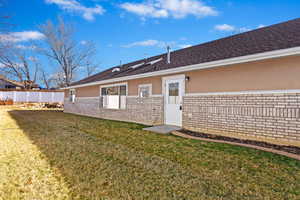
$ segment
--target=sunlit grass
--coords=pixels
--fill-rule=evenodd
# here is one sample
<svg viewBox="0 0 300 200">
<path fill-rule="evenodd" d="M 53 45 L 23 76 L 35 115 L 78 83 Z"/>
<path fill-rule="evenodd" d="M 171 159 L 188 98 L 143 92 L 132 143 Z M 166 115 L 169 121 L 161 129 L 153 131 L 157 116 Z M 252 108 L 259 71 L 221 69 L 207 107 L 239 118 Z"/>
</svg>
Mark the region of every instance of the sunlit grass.
<svg viewBox="0 0 300 200">
<path fill-rule="evenodd" d="M 69 192 L 63 176 L 60 174 L 59 170 L 49 164 L 45 156 L 33 142 L 27 136 L 19 127 L 16 121 L 11 118 L 9 114 L 2 109 L 0 112 L 0 199 L 7 200 L 16 199 L 67 199 Z"/>
<path fill-rule="evenodd" d="M 289 158 L 251 149 L 223 144 L 217 144 L 155 134 L 141 130 L 142 125 L 83 117 L 54 111 L 34 111 L 18 110 L 10 111 L 9 115 L 2 110 L 0 115 L 6 115 L 0 123 L 0 199 L 23 199 L 149 199 L 300 199 L 300 162 Z M 26 185 L 29 180 L 30 186 Z"/>
</svg>

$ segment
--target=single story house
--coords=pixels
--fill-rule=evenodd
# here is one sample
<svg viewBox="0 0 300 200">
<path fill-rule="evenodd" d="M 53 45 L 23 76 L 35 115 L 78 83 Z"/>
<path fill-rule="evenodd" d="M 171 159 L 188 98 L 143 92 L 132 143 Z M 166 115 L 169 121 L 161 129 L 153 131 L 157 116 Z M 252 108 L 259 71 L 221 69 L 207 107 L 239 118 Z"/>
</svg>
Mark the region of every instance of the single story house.
<svg viewBox="0 0 300 200">
<path fill-rule="evenodd" d="M 35 90 L 39 90 L 40 88 L 40 86 L 32 81 L 24 81 L 20 82 L 13 80 L 11 80 L 2 75 L 0 75 L 0 89 L 6 89 L 8 90 L 13 89 L 19 90 L 24 89 Z"/>
<path fill-rule="evenodd" d="M 24 85 L 21 83 L 16 81 L 10 80 L 5 77 L 2 75 L 0 75 L 0 89 L 24 89 Z"/>
<path fill-rule="evenodd" d="M 174 51 L 122 65 L 113 67 L 104 71 L 81 80 L 65 88 L 65 108 L 64 112 L 109 119 L 141 123 L 150 125 L 167 124 L 180 126 L 187 129 L 209 133 L 244 134 L 244 135 L 300 141 L 300 18 L 290 21 L 246 32 L 194 46 Z"/>
</svg>

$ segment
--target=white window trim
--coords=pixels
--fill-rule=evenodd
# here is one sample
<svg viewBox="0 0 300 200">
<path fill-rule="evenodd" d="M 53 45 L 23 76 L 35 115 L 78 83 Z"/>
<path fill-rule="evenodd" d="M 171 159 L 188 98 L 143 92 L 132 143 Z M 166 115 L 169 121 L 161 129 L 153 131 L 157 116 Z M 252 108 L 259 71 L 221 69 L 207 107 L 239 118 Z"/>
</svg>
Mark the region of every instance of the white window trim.
<svg viewBox="0 0 300 200">
<path fill-rule="evenodd" d="M 123 82 L 121 83 L 111 84 L 105 85 L 101 85 L 100 88 L 100 96 L 101 98 L 102 94 L 101 92 L 102 88 L 113 87 L 117 86 L 121 86 L 125 85 L 126 87 L 126 96 L 128 96 L 128 83 L 127 82 Z"/>
<path fill-rule="evenodd" d="M 180 75 L 168 76 L 162 77 L 162 94 L 165 98 L 166 88 L 165 90 L 166 86 L 166 81 L 169 80 L 173 80 L 182 79 L 184 80 L 183 83 L 183 92 L 182 96 L 184 96 L 185 95 L 185 74 L 178 74 Z"/>
<path fill-rule="evenodd" d="M 76 100 L 76 90 L 77 89 L 74 88 L 70 89 L 69 94 L 70 96 L 71 91 L 74 91 L 74 99 L 72 94 L 69 98 L 71 98 L 71 101 L 70 102 L 74 104 Z"/>
<path fill-rule="evenodd" d="M 102 88 L 112 87 L 119 86 L 126 86 L 126 99 L 128 96 L 128 84 L 127 82 L 124 82 L 120 83 L 110 84 L 104 85 L 100 85 L 99 90 L 100 88 L 100 99 L 102 96 Z M 125 108 L 108 108 L 102 107 L 102 109 L 111 110 L 122 110 L 126 109 L 126 105 Z"/>
<path fill-rule="evenodd" d="M 152 84 L 139 84 L 138 87 L 138 97 L 142 98 L 146 98 L 144 97 L 140 97 L 140 89 L 143 87 L 149 87 L 149 97 L 152 97 Z"/>
</svg>

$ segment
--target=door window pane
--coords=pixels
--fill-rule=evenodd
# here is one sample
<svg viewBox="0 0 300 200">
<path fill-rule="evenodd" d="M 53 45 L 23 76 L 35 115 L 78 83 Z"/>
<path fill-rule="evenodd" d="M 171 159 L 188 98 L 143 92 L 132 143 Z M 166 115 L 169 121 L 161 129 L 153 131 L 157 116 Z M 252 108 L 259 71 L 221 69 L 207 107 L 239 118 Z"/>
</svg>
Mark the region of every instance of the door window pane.
<svg viewBox="0 0 300 200">
<path fill-rule="evenodd" d="M 120 87 L 120 95 L 122 96 L 126 96 L 126 87 L 127 86 L 123 85 L 121 86 Z"/>
<path fill-rule="evenodd" d="M 169 91 L 168 102 L 170 104 L 178 104 L 179 102 L 179 83 L 177 82 L 175 83 L 169 83 L 168 86 Z"/>
</svg>

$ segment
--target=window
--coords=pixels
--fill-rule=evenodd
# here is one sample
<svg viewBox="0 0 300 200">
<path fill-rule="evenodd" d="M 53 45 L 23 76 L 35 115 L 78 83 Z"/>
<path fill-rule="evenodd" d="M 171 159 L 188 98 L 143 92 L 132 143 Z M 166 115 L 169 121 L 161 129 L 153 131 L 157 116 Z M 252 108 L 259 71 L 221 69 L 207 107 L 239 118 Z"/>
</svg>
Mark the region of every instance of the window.
<svg viewBox="0 0 300 200">
<path fill-rule="evenodd" d="M 75 93 L 75 89 L 70 89 L 69 92 L 69 101 L 73 103 L 75 102 L 76 94 Z"/>
<path fill-rule="evenodd" d="M 179 102 L 179 83 L 177 82 L 173 83 L 169 83 L 168 86 L 169 90 L 168 92 L 169 94 L 168 99 L 168 103 L 171 104 L 178 104 Z"/>
<path fill-rule="evenodd" d="M 102 104 L 103 108 L 112 109 L 124 109 L 126 108 L 126 104 L 127 86 L 125 85 L 118 85 L 114 86 L 101 87 Z"/>
<path fill-rule="evenodd" d="M 140 98 L 146 98 L 151 96 L 152 94 L 152 84 L 142 84 L 144 85 L 139 85 L 138 92 Z"/>
</svg>

